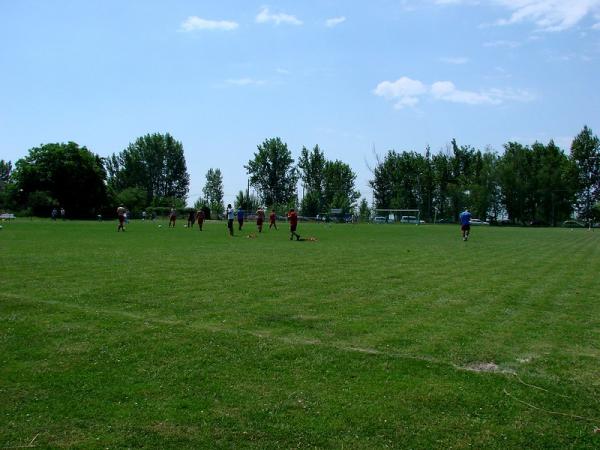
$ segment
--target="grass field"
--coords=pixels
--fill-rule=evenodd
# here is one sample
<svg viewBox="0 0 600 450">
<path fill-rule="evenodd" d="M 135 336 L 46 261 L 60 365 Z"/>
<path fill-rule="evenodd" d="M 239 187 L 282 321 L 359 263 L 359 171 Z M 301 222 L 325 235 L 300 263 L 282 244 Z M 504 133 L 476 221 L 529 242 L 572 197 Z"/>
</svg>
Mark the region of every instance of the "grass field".
<svg viewBox="0 0 600 450">
<path fill-rule="evenodd" d="M 474 228 L 470 242 L 461 242 L 457 226 L 299 224 L 300 235 L 317 237 L 317 242 L 290 242 L 285 224 L 252 240 L 245 236 L 256 227 L 228 239 L 224 223 L 208 223 L 204 231 L 158 227 L 150 222 L 130 223 L 125 233 L 116 233 L 117 222 L 56 222 L 20 219 L 0 229 L 0 447 L 195 448 L 599 448 L 600 436 L 600 232 L 560 229 Z"/>
</svg>

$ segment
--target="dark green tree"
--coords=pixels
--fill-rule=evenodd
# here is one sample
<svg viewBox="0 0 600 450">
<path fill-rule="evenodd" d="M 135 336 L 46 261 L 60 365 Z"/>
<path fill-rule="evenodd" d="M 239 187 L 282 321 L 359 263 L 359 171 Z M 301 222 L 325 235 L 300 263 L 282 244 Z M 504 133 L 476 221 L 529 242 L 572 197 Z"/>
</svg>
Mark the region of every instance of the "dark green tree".
<svg viewBox="0 0 600 450">
<path fill-rule="evenodd" d="M 367 200 L 363 197 L 362 199 L 359 206 L 359 216 L 361 221 L 365 222 L 369 221 L 369 220 L 371 216 L 371 211 L 368 204 Z"/>
<path fill-rule="evenodd" d="M 124 189 L 116 194 L 115 200 L 119 206 L 124 206 L 134 214 L 139 213 L 147 207 L 147 197 L 146 192 L 143 188 L 135 187 L 130 187 Z"/>
<path fill-rule="evenodd" d="M 147 203 L 155 205 L 161 203 L 161 198 L 173 198 L 185 200 L 189 187 L 189 176 L 186 166 L 183 145 L 169 134 L 154 133 L 140 137 L 119 154 L 114 154 L 105 160 L 105 166 L 108 173 L 109 186 L 117 192 L 127 188 L 135 187 L 144 189 L 147 197 Z"/>
<path fill-rule="evenodd" d="M 294 166 L 294 160 L 286 144 L 279 138 L 266 139 L 261 145 L 257 146 L 258 151 L 254 153 L 254 158 L 249 161 L 245 167 L 250 177 L 250 182 L 259 194 L 263 202 L 268 206 L 279 205 L 287 205 L 295 203 L 296 199 L 296 186 L 298 179 L 296 168 Z"/>
<path fill-rule="evenodd" d="M 253 212 L 257 211 L 260 206 L 260 202 L 258 198 L 254 195 L 244 191 L 240 190 L 237 195 L 234 204 L 235 208 L 241 208 L 247 212 Z"/>
<path fill-rule="evenodd" d="M 573 163 L 554 142 L 550 141 L 547 145 L 536 142 L 531 147 L 531 153 L 532 171 L 534 175 L 534 181 L 531 187 L 531 199 L 532 221 L 555 226 L 557 222 L 567 219 L 572 213 L 576 192 L 576 177 Z"/>
<path fill-rule="evenodd" d="M 0 160 L 0 208 L 6 208 L 10 207 L 11 188 L 9 189 L 10 178 L 12 170 L 12 165 L 11 161 Z"/>
<path fill-rule="evenodd" d="M 203 190 L 204 200 L 206 204 L 210 209 L 212 218 L 216 219 L 225 209 L 223 202 L 224 195 L 223 180 L 221 171 L 219 168 L 215 169 L 210 168 L 205 175 L 206 181 Z"/>
<path fill-rule="evenodd" d="M 531 153 L 527 147 L 515 142 L 510 142 L 504 145 L 505 151 L 499 162 L 498 175 L 501 191 L 501 200 L 510 220 L 513 222 L 525 223 L 531 219 L 532 213 L 531 207 L 532 203 L 532 187 L 535 181 L 531 161 Z"/>
<path fill-rule="evenodd" d="M 349 165 L 338 160 L 326 162 L 323 171 L 323 179 L 324 183 L 323 190 L 323 200 L 328 209 L 335 208 L 341 209 L 346 213 L 354 211 L 356 207 L 356 202 L 360 197 L 360 193 L 355 188 L 356 175 L 352 170 Z"/>
<path fill-rule="evenodd" d="M 587 220 L 591 220 L 593 206 L 600 198 L 600 139 L 594 135 L 591 129 L 586 126 L 583 129 L 574 139 L 571 146 L 571 158 L 575 165 L 577 180 L 579 213 L 581 217 Z"/>
<path fill-rule="evenodd" d="M 298 166 L 303 187 L 303 197 L 301 207 L 302 215 L 313 217 L 324 211 L 324 173 L 326 161 L 325 155 L 320 149 L 317 144 L 310 153 L 304 146 L 298 162 Z"/>
<path fill-rule="evenodd" d="M 69 217 L 93 217 L 98 210 L 104 206 L 107 198 L 107 193 L 105 184 L 106 174 L 100 157 L 73 142 L 65 143 L 46 144 L 29 150 L 29 155 L 17 162 L 13 176 L 18 192 L 17 200 L 23 207 L 27 206 L 27 202 L 31 194 L 37 208 L 46 201 L 48 210 L 40 213 L 47 214 L 53 205 L 58 204 L 66 209 Z"/>
</svg>

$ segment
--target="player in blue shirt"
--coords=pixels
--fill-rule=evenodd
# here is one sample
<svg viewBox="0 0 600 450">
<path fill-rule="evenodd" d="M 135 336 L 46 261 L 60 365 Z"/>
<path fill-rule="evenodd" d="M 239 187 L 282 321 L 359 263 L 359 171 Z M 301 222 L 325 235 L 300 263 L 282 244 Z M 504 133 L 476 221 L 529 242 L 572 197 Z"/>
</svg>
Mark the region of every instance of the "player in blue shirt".
<svg viewBox="0 0 600 450">
<path fill-rule="evenodd" d="M 469 237 L 470 231 L 470 227 L 471 213 L 469 212 L 467 207 L 466 206 L 464 210 L 459 216 L 459 222 L 460 222 L 463 241 L 467 241 Z"/>
</svg>

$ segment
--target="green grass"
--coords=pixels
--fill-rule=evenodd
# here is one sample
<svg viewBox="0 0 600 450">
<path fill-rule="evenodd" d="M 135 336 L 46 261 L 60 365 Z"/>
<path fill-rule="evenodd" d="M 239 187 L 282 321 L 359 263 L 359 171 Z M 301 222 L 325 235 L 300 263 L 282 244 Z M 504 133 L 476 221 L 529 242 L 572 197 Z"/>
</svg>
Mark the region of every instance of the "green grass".
<svg viewBox="0 0 600 450">
<path fill-rule="evenodd" d="M 20 220 L 4 224 L 0 236 L 0 447 L 22 446 L 96 448 L 386 448 L 599 448 L 600 440 L 600 354 L 600 232 L 559 229 L 474 228 L 470 242 L 461 242 L 457 226 L 344 225 L 300 224 L 299 233 L 319 239 L 315 242 L 290 242 L 285 224 L 254 239 L 245 238 L 255 227 L 228 239 L 224 223 L 208 223 L 203 232 L 139 222 L 129 224 L 126 233 L 116 233 L 116 223 L 57 222 Z M 498 370 L 480 373 L 467 368 L 480 363 L 495 363 Z"/>
</svg>

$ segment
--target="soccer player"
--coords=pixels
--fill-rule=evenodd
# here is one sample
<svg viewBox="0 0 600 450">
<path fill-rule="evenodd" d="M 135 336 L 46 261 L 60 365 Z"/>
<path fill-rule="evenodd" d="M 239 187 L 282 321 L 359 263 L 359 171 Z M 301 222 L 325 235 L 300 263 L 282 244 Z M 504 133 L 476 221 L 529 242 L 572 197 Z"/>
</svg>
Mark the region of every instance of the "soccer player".
<svg viewBox="0 0 600 450">
<path fill-rule="evenodd" d="M 237 219 L 239 227 L 239 232 L 240 230 L 241 232 L 244 221 L 244 210 L 240 207 L 237 212 Z"/>
<path fill-rule="evenodd" d="M 176 212 L 174 208 L 171 208 L 169 218 L 169 227 L 171 227 L 171 223 L 173 228 L 175 227 L 176 219 Z"/>
<path fill-rule="evenodd" d="M 466 206 L 464 210 L 459 216 L 459 222 L 460 222 L 463 241 L 467 241 L 469 237 L 470 231 L 470 227 L 471 213 L 469 212 L 467 207 Z"/>
<path fill-rule="evenodd" d="M 226 212 L 227 218 L 228 223 L 227 224 L 230 236 L 234 236 L 233 231 L 234 211 L 230 203 L 229 205 L 228 203 Z"/>
<path fill-rule="evenodd" d="M 124 225 L 125 219 L 126 208 L 120 205 L 117 209 L 118 219 L 119 223 L 117 231 L 125 231 Z"/>
<path fill-rule="evenodd" d="M 301 236 L 296 233 L 298 218 L 297 214 L 293 208 L 288 212 L 288 213 L 287 217 L 290 225 L 290 240 L 293 240 L 294 235 L 299 242 Z"/>
<path fill-rule="evenodd" d="M 262 233 L 263 224 L 265 216 L 265 213 L 263 208 L 261 206 L 257 211 L 257 217 L 256 222 L 259 233 Z"/>
<path fill-rule="evenodd" d="M 273 226 L 277 231 L 276 218 L 276 214 L 274 208 L 271 212 L 269 217 L 270 221 L 269 229 L 271 229 Z"/>
<path fill-rule="evenodd" d="M 193 228 L 195 221 L 195 212 L 192 210 L 190 210 L 188 216 L 187 223 L 187 227 L 189 228 Z"/>
<path fill-rule="evenodd" d="M 201 209 L 199 209 L 196 214 L 196 220 L 198 224 L 200 232 L 201 231 L 202 231 L 203 224 L 205 217 L 204 211 Z"/>
</svg>

